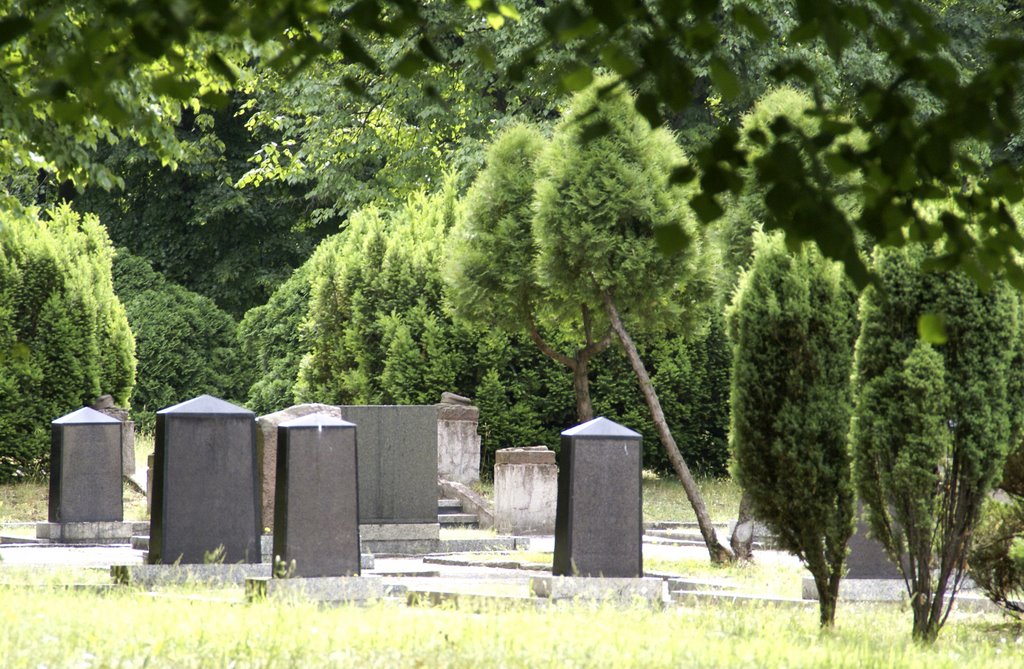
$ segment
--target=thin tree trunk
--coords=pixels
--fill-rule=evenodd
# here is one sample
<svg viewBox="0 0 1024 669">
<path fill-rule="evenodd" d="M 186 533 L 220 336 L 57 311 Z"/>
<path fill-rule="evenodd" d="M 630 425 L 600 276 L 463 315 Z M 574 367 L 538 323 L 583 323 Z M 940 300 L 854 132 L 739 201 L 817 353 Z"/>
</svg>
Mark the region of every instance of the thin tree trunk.
<svg viewBox="0 0 1024 669">
<path fill-rule="evenodd" d="M 613 330 L 621 342 L 633 369 L 638 378 L 639 384 L 652 415 L 652 418 L 667 455 L 684 488 L 688 499 L 695 513 L 700 531 L 708 549 L 711 561 L 717 564 L 732 561 L 733 557 L 732 553 L 718 541 L 713 525 L 698 488 L 683 458 L 669 429 L 657 395 L 649 376 L 633 341 L 624 326 L 611 296 L 606 292 L 603 296 L 606 310 Z"/>
<path fill-rule="evenodd" d="M 736 524 L 730 537 L 730 545 L 737 560 L 752 560 L 753 556 L 754 518 L 752 513 L 750 497 L 747 493 L 743 492 L 740 500 Z"/>
<path fill-rule="evenodd" d="M 585 422 L 594 418 L 593 410 L 589 388 L 588 367 L 588 358 L 577 357 L 575 365 L 572 369 L 573 377 L 573 385 L 575 394 L 577 417 L 579 422 Z"/>
<path fill-rule="evenodd" d="M 819 623 L 822 628 L 830 628 L 834 626 L 838 598 L 838 594 L 840 579 L 834 574 L 828 574 L 826 575 L 814 575 L 815 584 L 818 591 L 819 603 Z"/>
</svg>

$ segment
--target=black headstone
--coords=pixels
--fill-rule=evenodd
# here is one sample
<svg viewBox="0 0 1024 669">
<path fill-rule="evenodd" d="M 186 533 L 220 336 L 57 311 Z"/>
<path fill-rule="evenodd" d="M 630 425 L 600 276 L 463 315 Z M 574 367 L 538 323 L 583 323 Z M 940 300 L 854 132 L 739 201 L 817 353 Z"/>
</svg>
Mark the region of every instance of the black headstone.
<svg viewBox="0 0 1024 669">
<path fill-rule="evenodd" d="M 259 493 L 258 489 L 255 436 L 255 414 L 220 399 L 205 395 L 157 412 L 149 560 L 150 564 L 200 564 L 207 560 L 207 556 L 223 548 L 221 559 L 226 563 L 260 563 Z"/>
<path fill-rule="evenodd" d="M 360 546 L 359 542 L 356 425 L 324 414 L 314 414 L 285 422 L 278 426 L 274 523 L 274 555 L 289 564 L 294 560 L 293 576 L 306 577 L 347 576 L 360 574 Z"/>
<path fill-rule="evenodd" d="M 641 435 L 605 418 L 597 418 L 562 432 L 556 518 L 553 575 L 574 576 L 642 577 L 642 504 L 641 481 L 642 458 Z"/>
<path fill-rule="evenodd" d="M 437 523 L 437 462 L 438 458 L 437 445 L 438 415 L 436 406 L 344 406 L 340 407 L 342 417 L 358 426 L 359 442 L 359 521 L 365 524 L 415 523 Z"/>
<path fill-rule="evenodd" d="M 106 522 L 123 521 L 121 429 L 121 422 L 90 408 L 84 408 L 52 421 L 51 462 L 48 508 L 48 520 L 55 523 L 70 522 Z"/>
</svg>

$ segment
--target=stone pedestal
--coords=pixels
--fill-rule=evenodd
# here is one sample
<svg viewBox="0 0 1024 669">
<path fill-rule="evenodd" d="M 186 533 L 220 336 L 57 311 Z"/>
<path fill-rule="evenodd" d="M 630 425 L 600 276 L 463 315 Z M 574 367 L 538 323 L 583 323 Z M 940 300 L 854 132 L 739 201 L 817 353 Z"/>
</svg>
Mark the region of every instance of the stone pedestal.
<svg viewBox="0 0 1024 669">
<path fill-rule="evenodd" d="M 219 399 L 205 395 L 157 412 L 150 545 L 148 560 L 150 564 L 202 564 L 222 549 L 218 559 L 227 564 L 260 562 L 259 491 L 257 485 L 257 473 L 254 413 Z"/>
<path fill-rule="evenodd" d="M 438 414 L 437 433 L 437 464 L 438 476 L 443 479 L 469 485 L 479 482 L 480 456 L 481 440 L 477 430 L 479 418 L 479 409 L 471 405 L 469 399 L 450 393 L 443 393 L 441 403 L 437 405 Z"/>
<path fill-rule="evenodd" d="M 559 471 L 553 574 L 567 576 L 599 576 L 617 578 L 642 577 L 642 537 L 641 468 L 642 458 L 641 435 L 604 418 L 597 418 L 561 433 L 561 467 Z"/>
<path fill-rule="evenodd" d="M 89 408 L 83 408 L 53 421 L 51 432 L 51 468 L 49 486 L 48 517 L 49 523 L 92 522 L 119 522 L 123 520 L 121 429 L 120 421 Z"/>
<path fill-rule="evenodd" d="M 274 527 L 274 517 L 278 444 L 278 425 L 300 417 L 321 413 L 336 419 L 342 418 L 339 407 L 314 403 L 296 405 L 274 413 L 261 416 L 256 419 L 257 425 L 256 437 L 257 449 L 257 462 L 259 466 L 259 487 L 262 499 L 261 508 L 261 528 L 270 529 Z"/>
<path fill-rule="evenodd" d="M 509 533 L 519 535 L 554 535 L 556 509 L 558 493 L 558 468 L 555 462 L 555 453 L 544 446 L 535 447 L 502 449 L 497 451 L 494 472 L 494 517 L 495 529 L 500 533 Z"/>
<path fill-rule="evenodd" d="M 356 576 L 360 574 L 360 541 L 358 519 L 356 426 L 325 414 L 313 414 L 282 423 L 278 428 L 278 445 L 274 531 L 274 555 L 288 565 L 295 564 L 289 575 L 299 577 Z"/>
</svg>

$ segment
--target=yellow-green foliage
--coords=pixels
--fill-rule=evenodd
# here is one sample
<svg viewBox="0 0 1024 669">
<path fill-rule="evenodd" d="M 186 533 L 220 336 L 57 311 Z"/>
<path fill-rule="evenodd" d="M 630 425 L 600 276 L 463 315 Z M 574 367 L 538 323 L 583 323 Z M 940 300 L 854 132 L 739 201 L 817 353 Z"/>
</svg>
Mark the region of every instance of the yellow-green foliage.
<svg viewBox="0 0 1024 669">
<path fill-rule="evenodd" d="M 126 407 L 135 379 L 134 342 L 123 307 L 114 294 L 111 278 L 112 246 L 96 216 L 81 217 L 64 204 L 41 213 L 31 209 L 26 216 L 14 216 L 0 209 L 0 480 L 44 473 L 48 462 L 50 421 L 87 403 L 102 393 L 111 394 L 118 403 Z"/>
<path fill-rule="evenodd" d="M 102 667 L 198 669 L 203 667 L 274 668 L 366 667 L 514 668 L 731 667 L 873 667 L 959 669 L 967 665 L 1000 669 L 1020 666 L 1021 630 L 1000 625 L 995 615 L 954 616 L 949 633 L 935 646 L 914 645 L 898 624 L 901 614 L 896 606 L 849 605 L 835 631 L 820 634 L 813 610 L 721 605 L 686 606 L 658 612 L 641 609 L 570 605 L 539 609 L 531 607 L 485 607 L 479 611 L 403 607 L 392 603 L 361 607 L 320 607 L 310 603 L 240 605 L 241 588 L 226 592 L 171 591 L 164 596 L 143 595 L 131 590 L 99 596 L 52 589 L 0 587 L 0 656 L 6 669 Z"/>
</svg>

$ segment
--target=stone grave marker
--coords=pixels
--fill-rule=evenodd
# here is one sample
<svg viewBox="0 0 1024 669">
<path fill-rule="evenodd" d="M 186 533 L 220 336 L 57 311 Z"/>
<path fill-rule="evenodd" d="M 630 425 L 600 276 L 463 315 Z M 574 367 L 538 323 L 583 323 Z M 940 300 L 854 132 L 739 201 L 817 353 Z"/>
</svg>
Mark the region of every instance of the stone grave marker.
<svg viewBox="0 0 1024 669">
<path fill-rule="evenodd" d="M 48 517 L 49 523 L 92 522 L 118 522 L 123 521 L 121 429 L 121 422 L 90 408 L 83 408 L 52 421 L 51 468 L 49 486 Z"/>
<path fill-rule="evenodd" d="M 555 515 L 558 492 L 558 468 L 555 462 L 555 453 L 544 446 L 501 449 L 496 452 L 494 472 L 494 521 L 497 532 L 519 535 L 552 535 L 555 530 Z"/>
<path fill-rule="evenodd" d="M 156 423 L 151 531 L 148 560 L 150 564 L 202 564 L 221 547 L 223 564 L 260 563 L 259 496 L 255 439 L 255 414 L 215 397 L 204 395 L 157 412 Z"/>
<path fill-rule="evenodd" d="M 561 465 L 559 470 L 553 575 L 634 578 L 643 577 L 642 548 L 641 435 L 607 419 L 599 417 L 561 433 Z"/>
<path fill-rule="evenodd" d="M 352 576 L 360 574 L 356 425 L 325 414 L 314 414 L 281 423 L 278 428 L 275 509 L 273 531 L 274 555 L 289 565 L 294 559 L 294 570 L 288 575 L 302 577 Z"/>
<path fill-rule="evenodd" d="M 340 406 L 342 418 L 357 425 L 359 440 L 359 519 L 361 524 L 437 524 L 437 427 L 438 415 L 436 406 Z"/>
<path fill-rule="evenodd" d="M 337 419 L 341 418 L 340 410 L 336 406 L 314 403 L 306 403 L 292 406 L 278 412 L 256 417 L 257 461 L 259 468 L 260 488 L 262 497 L 261 514 L 261 528 L 274 528 L 274 519 L 278 442 L 278 426 L 283 423 L 301 417 L 318 413 L 325 414 Z"/>
</svg>

